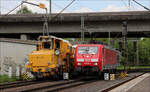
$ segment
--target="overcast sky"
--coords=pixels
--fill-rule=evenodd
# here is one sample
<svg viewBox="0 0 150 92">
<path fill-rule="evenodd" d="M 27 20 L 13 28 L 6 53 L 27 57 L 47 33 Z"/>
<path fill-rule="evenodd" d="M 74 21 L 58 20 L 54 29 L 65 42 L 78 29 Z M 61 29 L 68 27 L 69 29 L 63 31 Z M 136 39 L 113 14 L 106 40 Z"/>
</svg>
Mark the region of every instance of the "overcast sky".
<svg viewBox="0 0 150 92">
<path fill-rule="evenodd" d="M 76 0 L 73 4 L 64 11 L 64 13 L 69 13 L 86 12 L 111 12 L 116 11 L 114 12 L 119 11 L 117 12 L 124 11 L 137 11 L 146 10 L 144 9 L 131 0 L 131 4 L 129 9 L 129 7 L 128 0 Z M 2 14 L 4 14 L 8 12 L 9 11 L 14 8 L 21 3 L 22 0 L 0 0 L 0 9 Z M 52 12 L 54 13 L 59 12 L 73 0 L 52 0 Z M 31 10 L 33 11 L 31 12 L 41 13 L 45 13 L 45 11 L 35 6 L 30 5 L 26 4 L 23 5 L 25 5 Z M 49 0 L 27 0 L 30 2 L 37 4 L 41 3 L 45 4 L 48 9 L 49 9 Z M 136 0 L 140 3 L 149 8 L 150 8 L 150 0 Z M 12 12 L 15 13 L 16 13 L 16 11 Z"/>
</svg>

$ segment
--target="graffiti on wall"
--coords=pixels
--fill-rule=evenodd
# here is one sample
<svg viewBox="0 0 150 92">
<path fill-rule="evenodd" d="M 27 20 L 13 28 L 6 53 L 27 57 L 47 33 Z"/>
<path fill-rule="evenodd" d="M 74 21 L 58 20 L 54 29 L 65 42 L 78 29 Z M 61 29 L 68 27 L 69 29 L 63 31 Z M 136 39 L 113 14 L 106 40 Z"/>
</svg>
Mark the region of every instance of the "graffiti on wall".
<svg viewBox="0 0 150 92">
<path fill-rule="evenodd" d="M 4 57 L 4 60 L 2 66 L 3 64 L 3 71 L 6 73 L 8 73 L 9 67 L 12 67 L 12 74 L 15 74 L 16 72 L 16 64 L 12 57 Z"/>
<path fill-rule="evenodd" d="M 27 56 L 24 60 L 24 66 L 28 63 L 29 59 L 28 61 L 28 57 Z"/>
</svg>

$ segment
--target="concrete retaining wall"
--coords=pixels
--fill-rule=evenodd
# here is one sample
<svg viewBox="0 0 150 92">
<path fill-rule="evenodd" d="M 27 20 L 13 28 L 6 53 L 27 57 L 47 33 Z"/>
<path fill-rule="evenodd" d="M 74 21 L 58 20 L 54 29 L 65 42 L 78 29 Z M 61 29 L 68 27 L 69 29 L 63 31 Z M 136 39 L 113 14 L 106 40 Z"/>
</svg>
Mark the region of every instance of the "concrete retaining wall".
<svg viewBox="0 0 150 92">
<path fill-rule="evenodd" d="M 12 74 L 14 74 L 15 76 L 16 72 L 16 67 L 18 66 L 23 69 L 20 70 L 22 70 L 22 74 L 25 70 L 25 64 L 28 60 L 28 54 L 35 50 L 36 50 L 36 48 L 37 42 L 35 41 L 30 41 L 20 40 L 10 39 L 6 39 L 2 38 L 1 40 L 0 38 L 0 73 L 1 75 L 6 74 L 8 74 L 9 67 L 12 67 Z"/>
</svg>

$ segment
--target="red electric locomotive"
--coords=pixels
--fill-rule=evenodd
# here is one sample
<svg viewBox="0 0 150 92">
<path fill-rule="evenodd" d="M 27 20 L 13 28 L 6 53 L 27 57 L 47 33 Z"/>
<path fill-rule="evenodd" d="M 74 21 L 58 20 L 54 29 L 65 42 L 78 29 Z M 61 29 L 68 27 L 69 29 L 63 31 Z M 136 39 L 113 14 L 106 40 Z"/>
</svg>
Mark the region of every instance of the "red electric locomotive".
<svg viewBox="0 0 150 92">
<path fill-rule="evenodd" d="M 74 65 L 76 72 L 81 73 L 89 74 L 90 73 L 95 73 L 93 74 L 98 73 L 96 74 L 101 75 L 105 72 L 109 73 L 110 72 L 115 72 L 116 68 L 118 64 L 119 59 L 120 60 L 118 56 L 118 51 L 116 51 L 116 50 L 109 47 L 105 45 L 99 44 L 79 44 L 76 46 L 75 53 L 75 63 Z"/>
</svg>

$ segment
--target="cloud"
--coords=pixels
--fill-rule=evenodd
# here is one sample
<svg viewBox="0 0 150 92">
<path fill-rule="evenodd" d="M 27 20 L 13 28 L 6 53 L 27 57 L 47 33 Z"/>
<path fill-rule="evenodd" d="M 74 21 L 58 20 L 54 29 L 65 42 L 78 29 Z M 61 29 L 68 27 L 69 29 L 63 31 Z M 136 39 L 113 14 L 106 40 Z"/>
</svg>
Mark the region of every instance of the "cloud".
<svg viewBox="0 0 150 92">
<path fill-rule="evenodd" d="M 141 11 L 146 10 L 140 7 L 135 7 L 137 8 L 131 7 L 130 8 L 123 6 L 119 7 L 114 5 L 108 5 L 107 7 L 99 11 L 104 12 L 115 12 L 128 11 Z"/>
<path fill-rule="evenodd" d="M 64 13 L 82 13 L 89 12 L 93 12 L 93 10 L 87 7 L 83 7 L 77 10 L 71 10 L 73 11 L 66 10 L 62 12 Z M 58 13 L 62 10 L 55 9 L 54 8 L 53 13 Z"/>
<path fill-rule="evenodd" d="M 128 7 L 124 6 L 120 6 L 109 4 L 111 5 L 108 5 L 102 9 L 101 10 L 97 10 L 86 7 L 81 7 L 81 8 L 76 10 L 71 8 L 72 9 L 68 9 L 63 12 L 64 13 L 79 13 L 94 12 L 114 12 L 129 11 L 141 11 L 145 10 L 145 9 L 139 6 L 134 6 L 134 9 L 132 6 L 129 10 Z M 8 1 L 6 1 L 4 2 L 3 0 L 1 8 L 1 12 L 4 14 L 6 13 L 21 3 L 22 2 L 14 1 L 10 1 L 12 2 Z M 45 10 L 42 9 L 36 6 L 31 5 L 27 4 L 23 4 L 28 7 L 28 9 L 32 11 L 34 13 L 45 13 Z M 48 0 L 42 0 L 44 1 L 40 0 L 28 0 L 28 2 L 34 3 L 36 4 L 43 3 L 48 9 L 49 12 L 49 4 Z M 59 13 L 62 9 L 63 8 L 57 9 L 56 7 L 52 7 L 53 11 L 51 12 L 55 13 Z M 16 13 L 16 10 L 17 12 L 20 8 L 19 6 L 19 8 L 12 12 L 12 13 Z M 11 6 L 10 4 L 11 2 Z M 64 5 L 63 7 L 65 7 Z"/>
<path fill-rule="evenodd" d="M 62 9 L 61 10 L 55 9 L 51 12 L 54 13 L 60 13 L 60 12 Z M 61 13 L 70 13 L 70 12 L 65 10 Z"/>
<path fill-rule="evenodd" d="M 95 12 L 93 10 L 87 7 L 83 7 L 78 10 L 73 11 L 73 12 L 78 13 L 91 12 Z"/>
<path fill-rule="evenodd" d="M 118 7 L 114 5 L 108 5 L 107 7 L 102 10 L 99 11 L 106 12 L 110 12 L 123 11 L 127 11 L 128 10 L 127 7 L 121 6 L 123 7 Z"/>
</svg>

